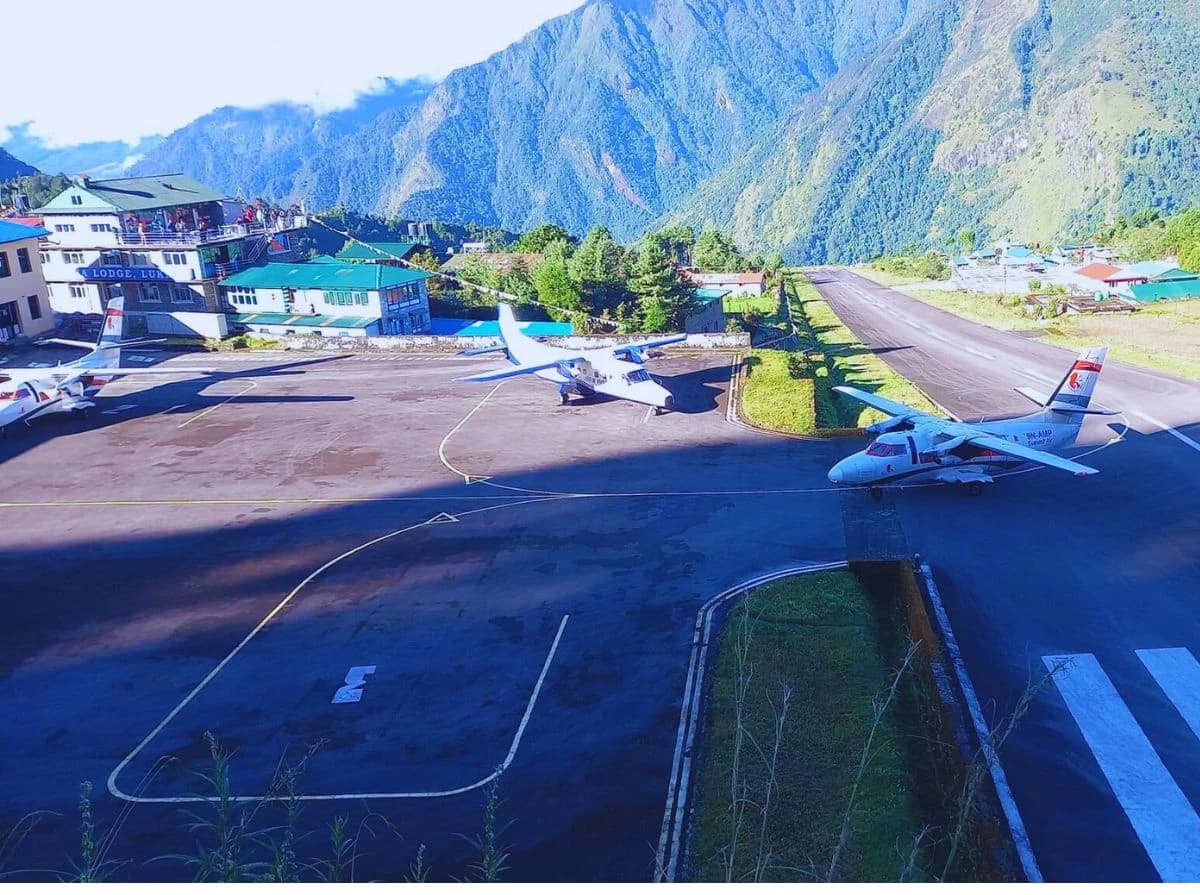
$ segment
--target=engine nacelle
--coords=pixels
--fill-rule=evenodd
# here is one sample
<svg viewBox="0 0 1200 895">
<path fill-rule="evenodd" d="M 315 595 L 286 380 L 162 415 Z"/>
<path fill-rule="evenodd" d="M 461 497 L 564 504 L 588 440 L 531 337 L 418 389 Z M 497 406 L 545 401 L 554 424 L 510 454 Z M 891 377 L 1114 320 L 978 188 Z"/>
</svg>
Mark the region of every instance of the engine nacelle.
<svg viewBox="0 0 1200 895">
<path fill-rule="evenodd" d="M 901 415 L 892 417 L 875 424 L 870 425 L 865 428 L 866 432 L 873 435 L 883 434 L 889 432 L 912 428 L 913 427 L 908 416 Z"/>
</svg>

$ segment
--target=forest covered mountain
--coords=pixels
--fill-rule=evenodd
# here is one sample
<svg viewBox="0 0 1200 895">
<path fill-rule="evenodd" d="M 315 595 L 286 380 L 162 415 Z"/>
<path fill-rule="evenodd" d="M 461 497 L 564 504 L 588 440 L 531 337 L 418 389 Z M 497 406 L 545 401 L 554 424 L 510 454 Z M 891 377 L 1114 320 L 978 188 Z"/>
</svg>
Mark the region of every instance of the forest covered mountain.
<svg viewBox="0 0 1200 895">
<path fill-rule="evenodd" d="M 351 110 L 322 116 L 298 106 L 217 110 L 171 135 L 139 163 L 138 170 L 181 170 L 229 191 L 411 217 L 498 225 L 514 231 L 552 220 L 579 234 L 599 222 L 627 241 L 665 220 L 730 227 L 748 249 L 781 250 L 797 261 L 846 260 L 913 242 L 942 245 L 964 226 L 989 235 L 1046 240 L 1149 205 L 1168 210 L 1200 199 L 1200 73 L 1189 61 L 1200 55 L 1200 26 L 1192 0 L 592 0 L 573 13 L 552 20 L 486 61 L 451 73 L 441 84 L 397 83 Z"/>
<path fill-rule="evenodd" d="M 37 170 L 32 166 L 15 157 L 0 147 L 0 181 L 12 180 L 18 177 L 36 174 Z"/>
</svg>

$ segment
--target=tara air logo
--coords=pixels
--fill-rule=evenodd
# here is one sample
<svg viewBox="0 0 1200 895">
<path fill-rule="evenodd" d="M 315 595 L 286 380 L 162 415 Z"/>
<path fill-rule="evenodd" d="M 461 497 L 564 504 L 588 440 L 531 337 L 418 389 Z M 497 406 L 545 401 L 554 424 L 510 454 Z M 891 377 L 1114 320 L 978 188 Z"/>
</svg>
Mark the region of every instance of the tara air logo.
<svg viewBox="0 0 1200 895">
<path fill-rule="evenodd" d="M 1068 379 L 1068 386 L 1071 390 L 1076 391 L 1083 387 L 1079 380 L 1079 373 L 1073 370 Z"/>
<path fill-rule="evenodd" d="M 105 329 L 108 331 L 116 331 L 119 326 L 119 321 L 122 316 L 122 311 L 115 309 L 109 309 L 105 319 Z"/>
</svg>

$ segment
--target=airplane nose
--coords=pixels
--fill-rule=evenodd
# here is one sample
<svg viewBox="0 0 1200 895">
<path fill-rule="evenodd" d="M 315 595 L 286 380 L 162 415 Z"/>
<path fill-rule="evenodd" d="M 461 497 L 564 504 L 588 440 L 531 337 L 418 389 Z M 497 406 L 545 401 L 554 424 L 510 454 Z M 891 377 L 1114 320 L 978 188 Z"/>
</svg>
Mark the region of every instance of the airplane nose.
<svg viewBox="0 0 1200 895">
<path fill-rule="evenodd" d="M 674 409 L 675 405 L 673 396 L 668 393 L 663 400 L 662 406 L 665 410 L 670 411 Z"/>
<path fill-rule="evenodd" d="M 844 483 L 845 477 L 845 473 L 844 464 L 840 462 L 829 470 L 828 475 L 829 481 L 834 484 L 840 484 Z"/>
</svg>

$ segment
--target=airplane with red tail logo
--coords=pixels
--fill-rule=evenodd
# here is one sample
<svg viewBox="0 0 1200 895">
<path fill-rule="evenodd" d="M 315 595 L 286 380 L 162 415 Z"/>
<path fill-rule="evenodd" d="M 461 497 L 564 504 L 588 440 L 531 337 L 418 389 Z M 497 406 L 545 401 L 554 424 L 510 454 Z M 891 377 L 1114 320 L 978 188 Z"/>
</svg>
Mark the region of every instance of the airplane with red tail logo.
<svg viewBox="0 0 1200 895">
<path fill-rule="evenodd" d="M 839 462 L 828 473 L 829 480 L 838 485 L 870 487 L 873 498 L 881 498 L 883 486 L 922 483 L 964 484 L 971 493 L 980 493 L 983 485 L 992 482 L 994 473 L 1034 464 L 1066 471 L 1080 477 L 1098 474 L 1098 470 L 1049 452 L 1074 446 L 1086 415 L 1112 415 L 1118 412 L 1089 406 L 1108 350 L 1105 346 L 1084 350 L 1048 397 L 1022 387 L 1015 390 L 1040 406 L 1036 412 L 1022 417 L 967 424 L 957 419 L 946 420 L 852 387 L 838 385 L 834 390 L 890 415 L 888 419 L 865 429 L 877 437 L 866 449 Z"/>
<path fill-rule="evenodd" d="M 0 432 L 13 423 L 53 413 L 72 412 L 81 413 L 94 406 L 92 398 L 102 387 L 118 377 L 143 375 L 212 374 L 212 369 L 173 367 L 151 368 L 124 368 L 120 366 L 122 348 L 161 343 L 166 340 L 126 340 L 122 338 L 124 319 L 122 298 L 115 298 L 108 303 L 97 344 L 54 338 L 42 342 L 89 349 L 88 353 L 79 359 L 53 367 L 15 368 L 0 368 Z"/>
</svg>

